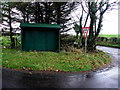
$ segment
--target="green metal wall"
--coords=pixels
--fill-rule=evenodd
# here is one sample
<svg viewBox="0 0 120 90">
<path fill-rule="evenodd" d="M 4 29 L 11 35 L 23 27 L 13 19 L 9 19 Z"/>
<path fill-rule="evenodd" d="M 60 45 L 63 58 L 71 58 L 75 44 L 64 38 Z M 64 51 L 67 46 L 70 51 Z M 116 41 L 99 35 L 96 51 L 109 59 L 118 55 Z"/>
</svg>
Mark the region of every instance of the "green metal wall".
<svg viewBox="0 0 120 90">
<path fill-rule="evenodd" d="M 29 50 L 33 51 L 35 50 L 38 51 L 59 51 L 60 44 L 59 41 L 59 30 L 47 28 L 37 28 L 33 27 L 35 28 L 22 28 L 22 50 L 27 51 L 31 51 Z"/>
</svg>

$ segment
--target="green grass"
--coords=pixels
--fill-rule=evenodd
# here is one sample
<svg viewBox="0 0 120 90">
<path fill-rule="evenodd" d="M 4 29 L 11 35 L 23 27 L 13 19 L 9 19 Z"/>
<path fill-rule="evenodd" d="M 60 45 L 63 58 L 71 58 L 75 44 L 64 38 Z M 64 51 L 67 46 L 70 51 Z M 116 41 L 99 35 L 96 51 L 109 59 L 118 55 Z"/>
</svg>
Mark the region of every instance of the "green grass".
<svg viewBox="0 0 120 90">
<path fill-rule="evenodd" d="M 98 35 L 101 37 L 105 37 L 109 38 L 114 37 L 120 37 L 120 35 L 114 34 L 102 34 Z"/>
<path fill-rule="evenodd" d="M 108 40 L 109 41 L 98 41 L 97 44 L 98 45 L 106 46 L 111 47 L 120 48 L 120 43 L 118 41 L 116 42 Z M 116 37 L 117 39 L 120 38 L 120 35 L 115 34 L 117 35 L 113 34 L 102 34 L 98 36 L 101 37 L 106 37 L 108 39 L 112 39 L 110 38 Z"/>
<path fill-rule="evenodd" d="M 87 54 L 87 56 L 86 57 L 82 51 L 83 50 L 77 50 L 73 52 L 69 52 L 61 51 L 60 53 L 50 52 L 35 52 L 37 51 L 31 52 L 33 51 L 28 52 L 22 51 L 11 49 L 3 49 L 2 52 L 2 66 L 8 68 L 14 69 L 27 70 L 40 70 L 57 71 L 66 71 L 64 72 L 70 71 L 68 72 L 75 71 L 73 72 L 81 71 L 85 71 L 97 69 L 109 63 L 110 61 L 110 56 L 101 51 L 98 52 L 100 53 L 92 53 L 92 52 Z"/>
<path fill-rule="evenodd" d="M 113 43 L 109 42 L 101 41 L 102 42 L 97 42 L 97 45 L 106 46 L 111 47 L 120 48 L 120 44 Z"/>
</svg>

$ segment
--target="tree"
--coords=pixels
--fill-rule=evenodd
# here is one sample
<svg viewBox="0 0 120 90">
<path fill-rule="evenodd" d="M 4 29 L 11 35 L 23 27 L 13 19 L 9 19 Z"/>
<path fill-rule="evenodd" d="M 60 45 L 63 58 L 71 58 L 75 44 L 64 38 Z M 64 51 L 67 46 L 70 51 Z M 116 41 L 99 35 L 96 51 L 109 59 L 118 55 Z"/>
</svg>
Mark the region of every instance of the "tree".
<svg viewBox="0 0 120 90">
<path fill-rule="evenodd" d="M 71 29 L 67 27 L 69 25 L 65 24 L 72 18 L 69 17 L 69 13 L 70 15 L 71 11 L 74 7 L 74 4 L 76 3 L 64 2 L 28 2 L 30 3 L 26 2 L 17 3 L 19 2 L 16 3 L 16 8 L 21 12 L 22 16 L 24 22 L 27 22 L 32 23 L 30 22 L 37 23 L 41 23 L 56 24 L 60 24 L 62 28 L 61 31 L 61 32 L 65 32 L 69 30 Z"/>
<path fill-rule="evenodd" d="M 2 24 L 8 27 L 9 27 L 10 32 L 11 48 L 14 48 L 15 45 L 14 44 L 13 32 L 14 30 L 12 26 L 12 24 L 17 23 L 15 22 L 24 23 L 41 23 L 56 24 L 60 24 L 62 28 L 60 32 L 63 33 L 61 32 L 66 32 L 70 30 L 71 28 L 68 27 L 68 24 L 66 24 L 71 18 L 70 19 L 69 15 L 71 12 L 71 11 L 74 7 L 75 3 L 73 2 L 74 3 L 66 2 L 6 2 L 2 3 Z"/>
<path fill-rule="evenodd" d="M 32 21 L 31 18 L 32 20 L 32 14 L 33 10 L 30 2 L 13 2 L 15 5 L 15 9 L 16 7 L 17 11 L 19 11 L 21 17 L 19 18 L 21 18 L 20 22 L 24 23 L 28 23 Z"/>
<path fill-rule="evenodd" d="M 73 8 L 74 10 L 75 4 L 75 2 L 69 3 L 71 2 L 54 2 L 54 7 L 55 13 L 54 14 L 56 15 L 54 19 L 56 20 L 54 21 L 58 23 L 55 24 L 60 24 L 62 28 L 60 32 L 62 33 L 65 32 L 69 31 L 71 28 L 69 28 L 67 23 L 71 20 L 70 16 L 69 15 L 71 12 Z"/>
<path fill-rule="evenodd" d="M 80 37 L 82 37 L 82 38 L 79 38 L 82 40 L 80 40 L 82 44 L 83 47 L 84 45 L 84 37 L 83 39 L 82 33 L 82 27 L 86 27 L 88 22 L 89 22 L 89 28 L 90 26 L 89 35 L 87 41 L 88 44 L 87 49 L 89 51 L 95 50 L 96 48 L 96 39 L 98 36 L 101 30 L 102 26 L 103 16 L 107 10 L 111 9 L 113 5 L 116 5 L 117 3 L 117 1 L 116 1 L 112 3 L 109 2 L 109 0 L 103 0 L 97 1 L 99 0 L 95 1 L 95 0 L 92 2 L 91 1 L 87 2 L 88 1 L 84 0 L 84 2 L 80 2 L 79 5 L 81 5 L 82 10 L 81 11 L 82 14 L 81 15 L 79 19 L 79 29 Z M 84 10 L 84 14 L 83 12 Z"/>
<path fill-rule="evenodd" d="M 13 35 L 13 29 L 12 24 L 18 21 L 19 19 L 15 16 L 19 14 L 18 13 L 14 11 L 13 11 L 15 4 L 11 2 L 4 2 L 6 3 L 2 3 L 2 24 L 5 26 L 9 27 L 10 31 L 10 37 L 11 43 L 10 47 L 13 48 L 14 48 L 15 45 Z"/>
</svg>

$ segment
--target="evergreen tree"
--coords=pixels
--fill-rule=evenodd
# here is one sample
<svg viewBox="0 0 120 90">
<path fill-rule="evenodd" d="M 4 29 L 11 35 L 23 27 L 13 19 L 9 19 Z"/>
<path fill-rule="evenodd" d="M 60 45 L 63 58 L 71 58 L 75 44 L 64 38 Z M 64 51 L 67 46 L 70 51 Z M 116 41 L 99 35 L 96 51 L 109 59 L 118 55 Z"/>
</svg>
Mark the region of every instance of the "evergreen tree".
<svg viewBox="0 0 120 90">
<path fill-rule="evenodd" d="M 33 21 L 31 20 L 33 15 L 32 14 L 33 10 L 30 2 L 14 2 L 15 6 L 18 11 L 20 11 L 21 17 L 21 22 L 26 23 L 30 23 L 28 22 Z"/>
<path fill-rule="evenodd" d="M 67 23 L 71 18 L 70 19 L 69 14 L 72 12 L 70 11 L 74 8 L 74 4 L 76 3 L 62 2 L 28 2 L 30 3 L 26 2 L 22 2 L 20 3 L 16 3 L 16 6 L 18 10 L 22 13 L 23 21 L 26 22 L 30 23 L 32 22 L 37 23 L 41 23 L 56 24 L 60 24 L 62 28 L 61 31 L 61 32 L 65 32 L 69 30 L 66 24 L 64 23 Z"/>
<path fill-rule="evenodd" d="M 15 4 L 11 2 L 5 2 L 4 4 L 3 2 L 1 6 L 2 10 L 2 24 L 8 27 L 9 27 L 10 31 L 10 36 L 11 44 L 11 48 L 14 48 L 15 45 L 13 35 L 13 30 L 12 23 L 15 23 L 20 20 L 15 16 L 19 14 L 12 9 L 15 9 L 14 6 L 15 8 Z"/>
<path fill-rule="evenodd" d="M 58 24 L 61 24 L 62 30 L 61 28 L 61 33 L 64 32 L 66 32 L 70 30 L 71 28 L 68 27 L 70 26 L 66 24 L 71 20 L 71 17 L 69 15 L 74 8 L 75 6 L 75 2 L 69 3 L 71 2 L 56 2 L 55 4 L 54 2 L 55 13 L 56 17 L 55 18 L 56 21 L 54 21 Z"/>
</svg>

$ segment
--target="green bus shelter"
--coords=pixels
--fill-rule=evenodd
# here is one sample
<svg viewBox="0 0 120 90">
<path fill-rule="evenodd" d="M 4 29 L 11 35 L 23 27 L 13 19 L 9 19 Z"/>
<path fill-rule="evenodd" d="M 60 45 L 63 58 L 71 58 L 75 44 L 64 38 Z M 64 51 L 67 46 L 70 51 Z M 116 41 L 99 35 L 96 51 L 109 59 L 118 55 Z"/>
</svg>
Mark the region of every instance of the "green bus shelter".
<svg viewBox="0 0 120 90">
<path fill-rule="evenodd" d="M 60 49 L 60 34 L 59 36 L 60 25 L 54 24 L 48 24 L 32 23 L 22 23 L 20 24 L 21 30 L 21 49 L 24 51 L 59 51 Z"/>
</svg>

